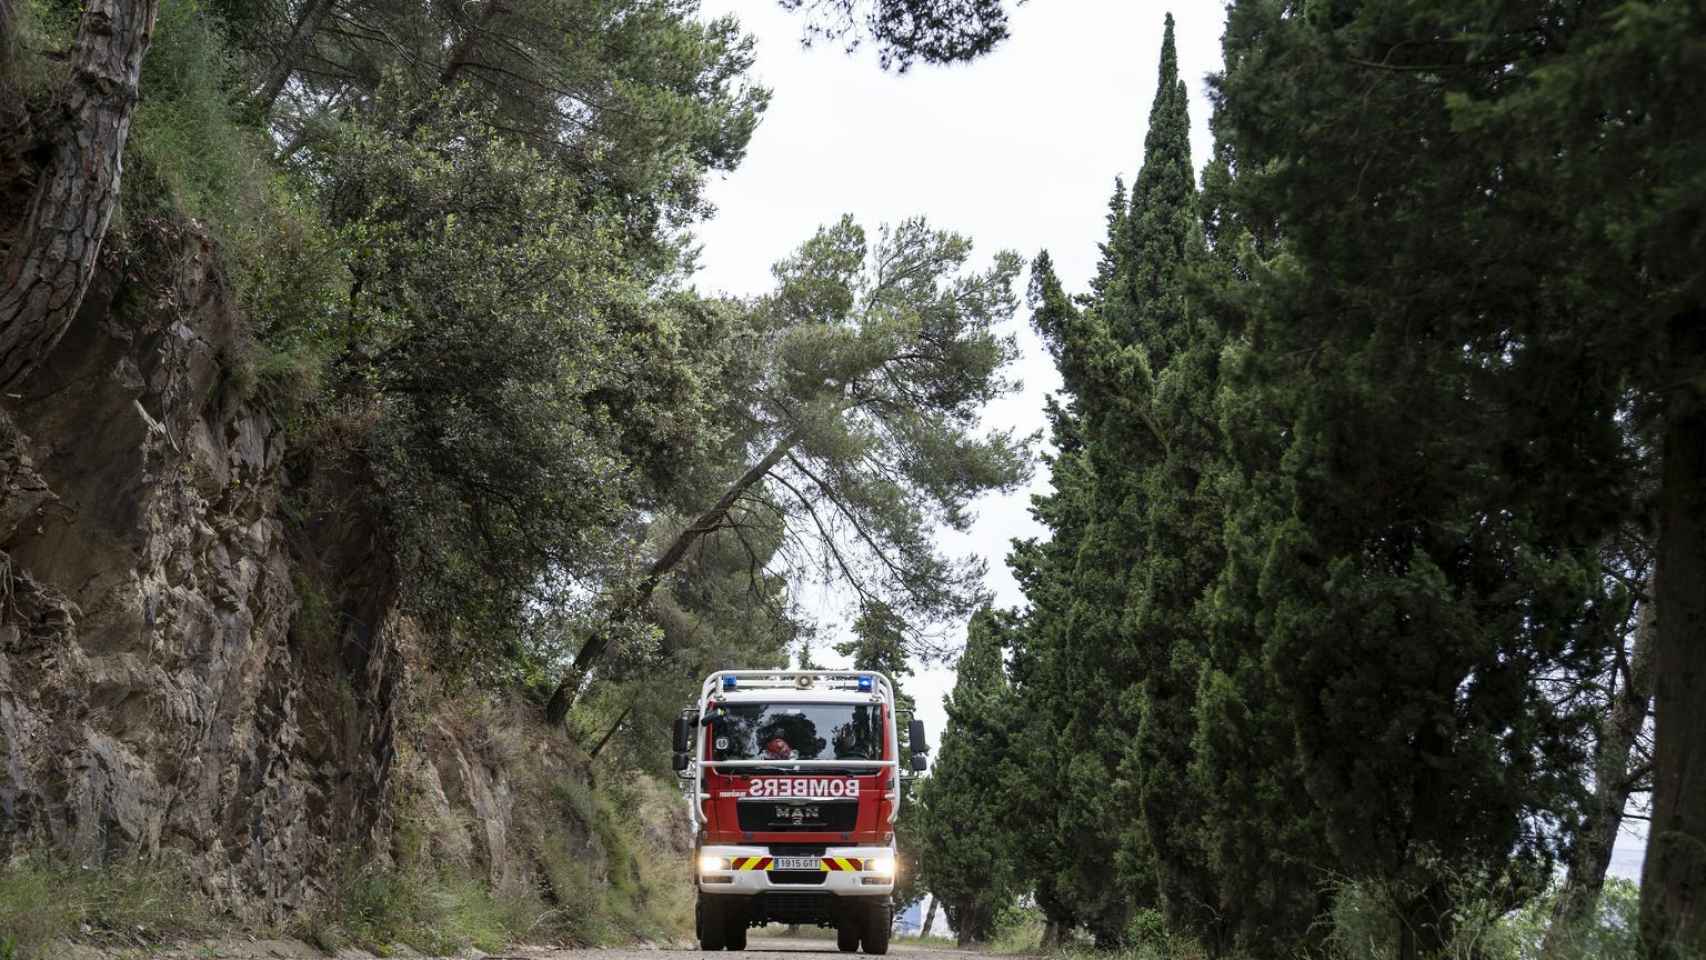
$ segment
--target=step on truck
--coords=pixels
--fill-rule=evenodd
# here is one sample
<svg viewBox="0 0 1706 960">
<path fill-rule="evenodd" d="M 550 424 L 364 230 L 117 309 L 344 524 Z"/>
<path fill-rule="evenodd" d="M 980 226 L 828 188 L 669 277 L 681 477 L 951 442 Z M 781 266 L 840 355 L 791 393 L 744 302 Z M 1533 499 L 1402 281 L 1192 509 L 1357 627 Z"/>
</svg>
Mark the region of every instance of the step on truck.
<svg viewBox="0 0 1706 960">
<path fill-rule="evenodd" d="M 744 950 L 749 928 L 772 922 L 834 928 L 842 952 L 887 953 L 892 919 L 892 894 L 899 869 L 894 832 L 901 799 L 900 780 L 925 769 L 925 735 L 921 721 L 911 720 L 907 728 L 910 757 L 902 765 L 895 687 L 884 674 L 866 671 L 730 671 L 715 672 L 704 681 L 697 704 L 683 711 L 674 724 L 674 768 L 685 786 L 695 835 L 694 880 L 697 890 L 696 933 L 702 950 Z"/>
</svg>

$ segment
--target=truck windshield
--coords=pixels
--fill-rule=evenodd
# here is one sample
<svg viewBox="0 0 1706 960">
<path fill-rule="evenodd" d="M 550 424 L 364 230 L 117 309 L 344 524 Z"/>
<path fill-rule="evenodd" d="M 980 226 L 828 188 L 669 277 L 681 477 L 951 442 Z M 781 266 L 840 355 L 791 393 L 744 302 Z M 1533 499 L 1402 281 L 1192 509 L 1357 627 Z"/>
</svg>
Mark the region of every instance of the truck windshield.
<svg viewBox="0 0 1706 960">
<path fill-rule="evenodd" d="M 713 725 L 712 751 L 714 760 L 883 760 L 881 709 L 877 704 L 789 703 L 738 703 L 723 705 L 724 714 Z"/>
</svg>

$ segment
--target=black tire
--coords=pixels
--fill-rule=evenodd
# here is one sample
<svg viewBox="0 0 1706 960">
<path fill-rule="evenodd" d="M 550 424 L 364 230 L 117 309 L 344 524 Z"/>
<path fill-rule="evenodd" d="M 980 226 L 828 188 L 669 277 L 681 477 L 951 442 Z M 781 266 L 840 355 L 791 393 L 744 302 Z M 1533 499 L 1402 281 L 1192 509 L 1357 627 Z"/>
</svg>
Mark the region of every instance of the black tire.
<svg viewBox="0 0 1706 960">
<path fill-rule="evenodd" d="M 724 913 L 724 943 L 727 950 L 734 951 L 744 951 L 747 945 L 748 929 L 748 917 L 745 902 L 733 899 L 727 906 Z"/>
<path fill-rule="evenodd" d="M 844 953 L 852 953 L 858 950 L 861 937 L 861 926 L 857 919 L 852 917 L 846 917 L 839 922 L 836 929 L 838 949 Z"/>
<path fill-rule="evenodd" d="M 863 929 L 861 935 L 863 950 L 866 954 L 880 956 L 888 953 L 892 924 L 891 909 L 887 899 L 883 898 L 872 903 L 863 913 Z"/>
<path fill-rule="evenodd" d="M 726 939 L 725 908 L 715 899 L 701 895 L 698 899 L 696 913 L 699 945 L 702 950 L 709 952 L 719 951 L 724 948 Z"/>
</svg>

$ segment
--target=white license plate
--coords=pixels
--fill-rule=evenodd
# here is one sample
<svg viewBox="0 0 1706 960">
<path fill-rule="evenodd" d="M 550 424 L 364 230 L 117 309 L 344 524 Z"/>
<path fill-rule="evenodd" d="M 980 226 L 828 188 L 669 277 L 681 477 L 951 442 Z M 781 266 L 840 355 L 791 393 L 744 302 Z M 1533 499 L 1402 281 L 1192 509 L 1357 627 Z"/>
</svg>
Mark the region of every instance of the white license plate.
<svg viewBox="0 0 1706 960">
<path fill-rule="evenodd" d="M 808 871 L 818 871 L 822 868 L 820 859 L 815 857 L 778 857 L 774 859 L 773 869 L 791 871 L 799 870 Z"/>
</svg>

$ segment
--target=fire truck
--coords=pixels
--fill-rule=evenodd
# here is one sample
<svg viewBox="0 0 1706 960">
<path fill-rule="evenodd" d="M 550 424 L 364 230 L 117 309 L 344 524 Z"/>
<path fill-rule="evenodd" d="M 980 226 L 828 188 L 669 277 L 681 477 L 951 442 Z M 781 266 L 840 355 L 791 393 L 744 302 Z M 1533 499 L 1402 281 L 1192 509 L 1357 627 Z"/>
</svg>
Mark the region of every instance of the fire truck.
<svg viewBox="0 0 1706 960">
<path fill-rule="evenodd" d="M 901 798 L 900 781 L 926 768 L 924 724 L 914 718 L 906 728 L 910 755 L 903 769 L 894 683 L 883 674 L 866 671 L 730 671 L 715 672 L 704 681 L 697 704 L 683 711 L 674 724 L 674 766 L 686 789 L 695 836 L 694 879 L 697 888 L 696 933 L 702 950 L 745 950 L 748 928 L 774 922 L 835 928 L 840 951 L 882 955 L 888 950 L 894 885 L 900 869 L 893 832 Z"/>
</svg>

